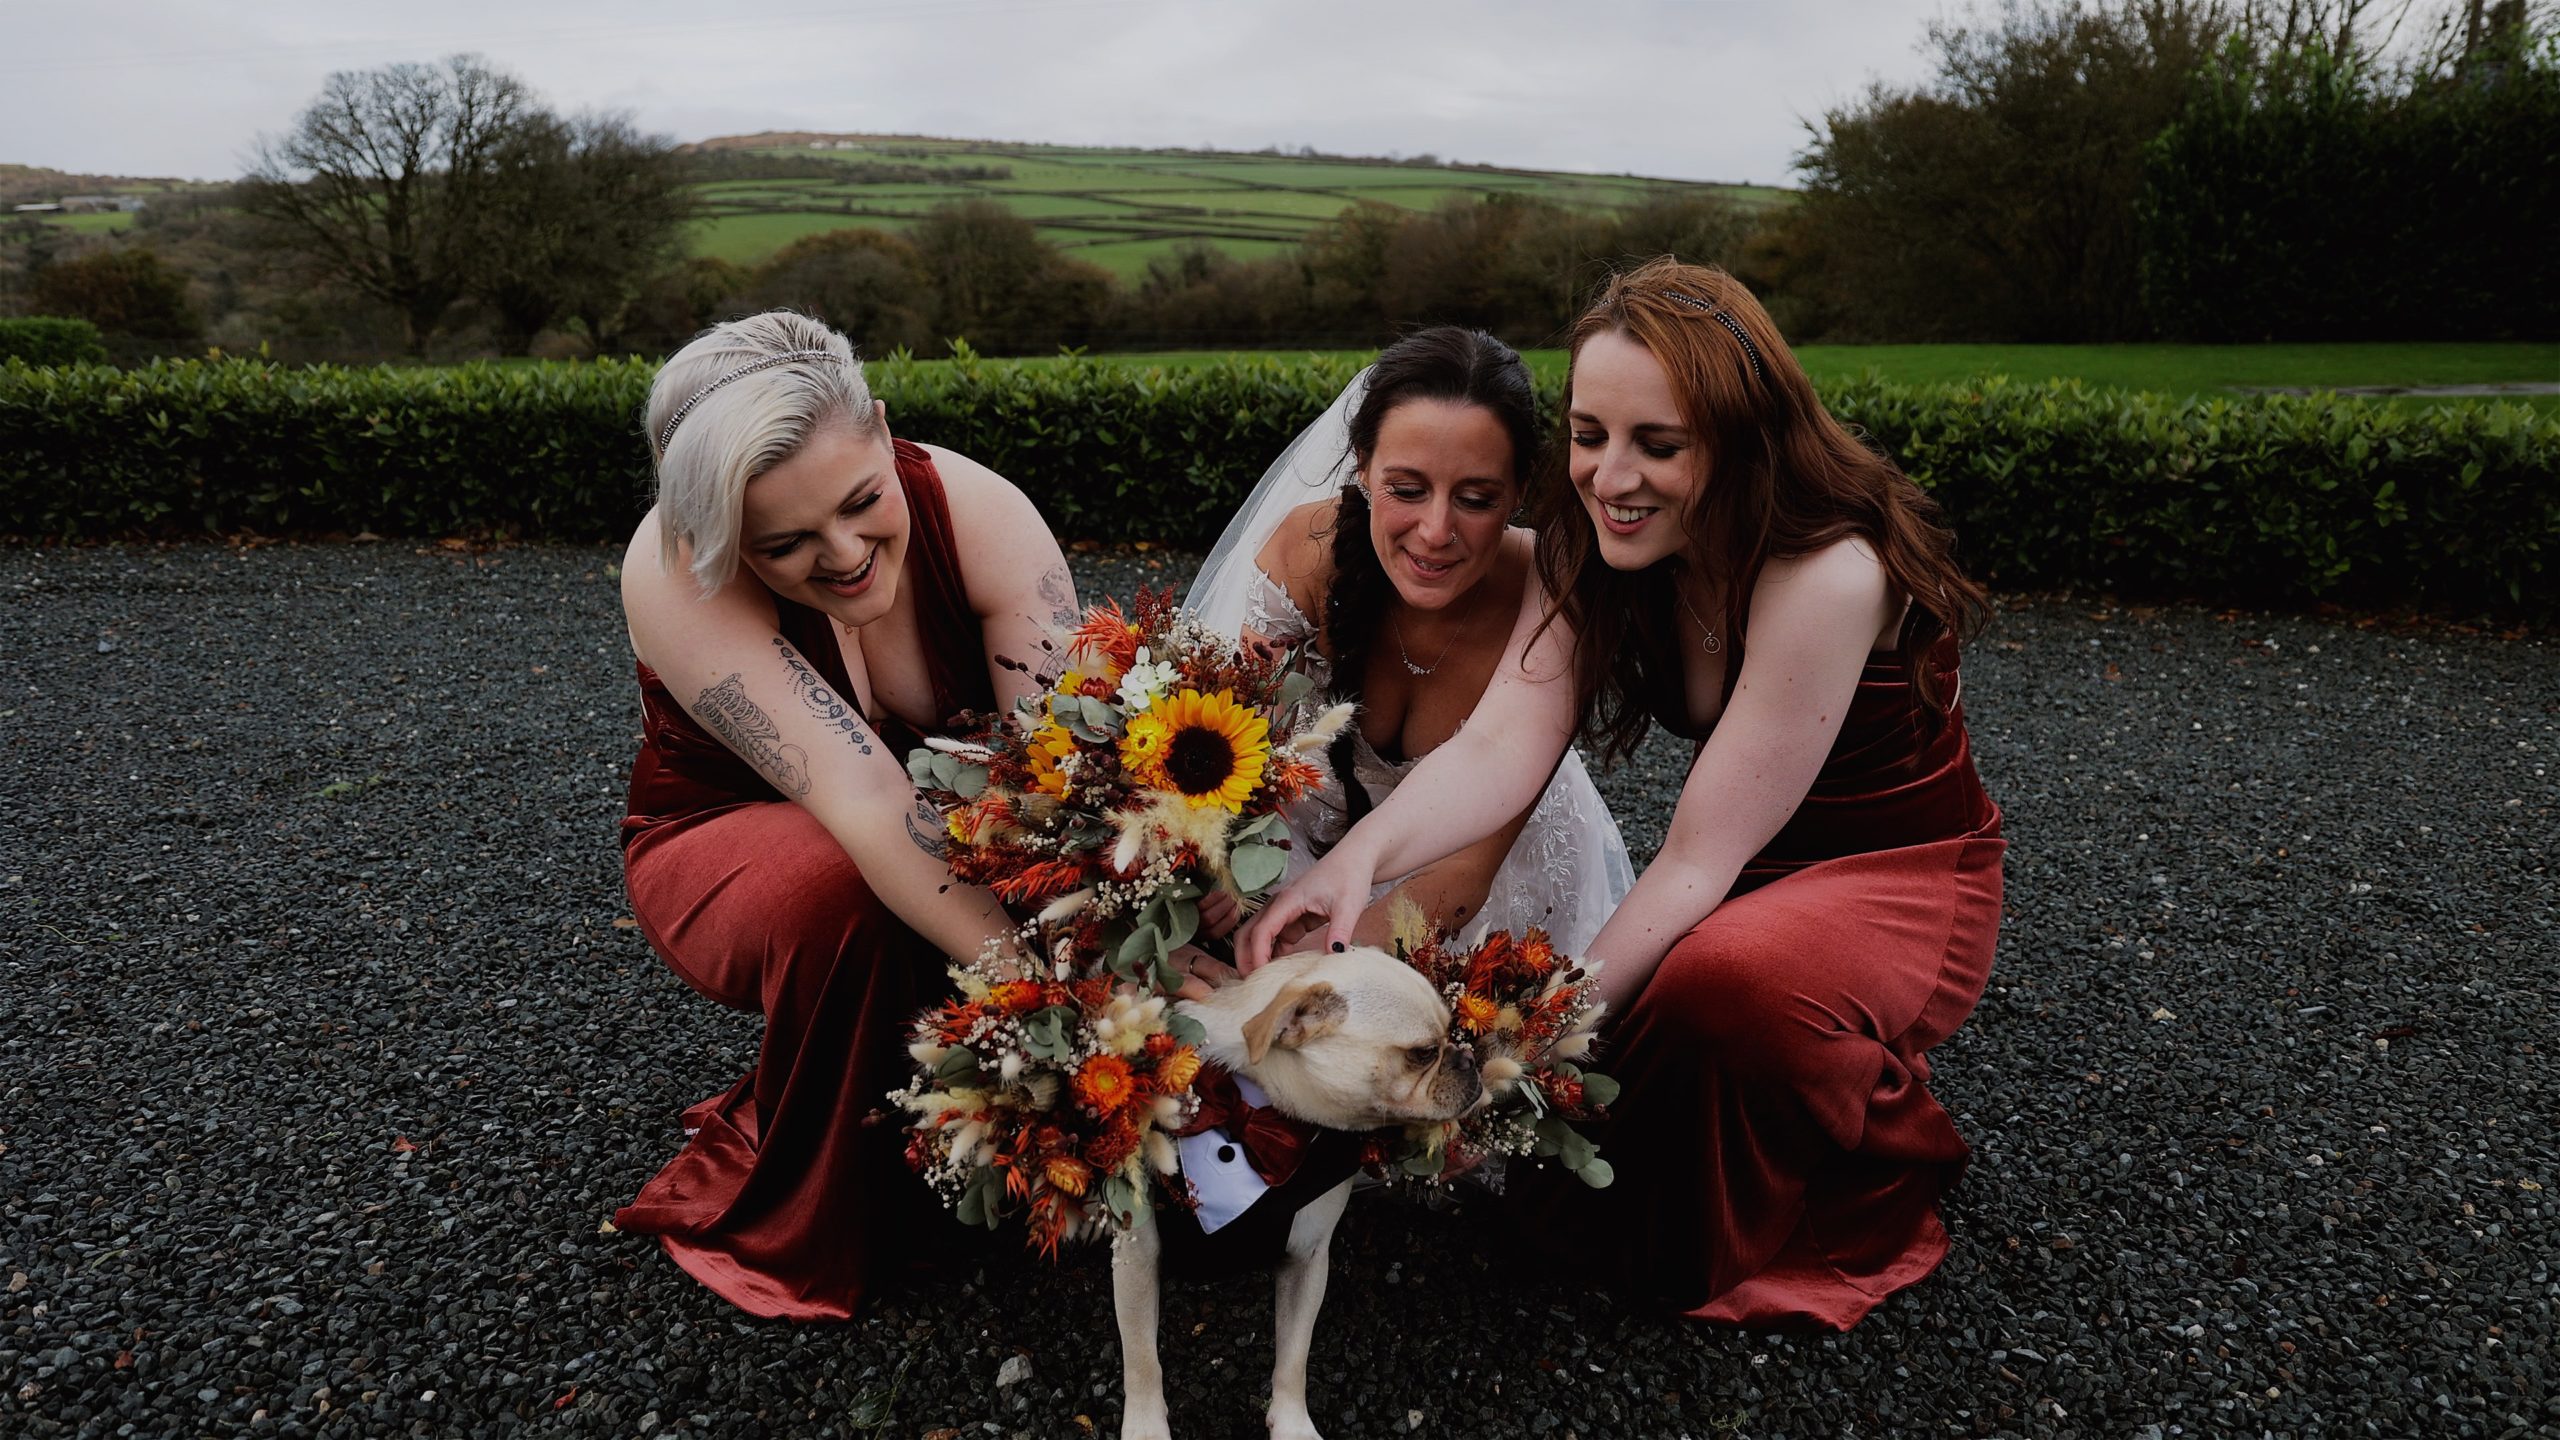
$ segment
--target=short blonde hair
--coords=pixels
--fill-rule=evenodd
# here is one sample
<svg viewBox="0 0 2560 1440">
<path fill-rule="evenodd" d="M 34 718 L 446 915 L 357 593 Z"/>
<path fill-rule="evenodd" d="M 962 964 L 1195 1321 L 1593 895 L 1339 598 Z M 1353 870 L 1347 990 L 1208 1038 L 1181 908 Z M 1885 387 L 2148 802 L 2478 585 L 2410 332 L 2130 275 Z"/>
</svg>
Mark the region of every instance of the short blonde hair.
<svg viewBox="0 0 2560 1440">
<path fill-rule="evenodd" d="M 848 338 L 820 321 L 789 310 L 777 310 L 722 323 L 698 335 L 665 363 L 652 386 L 644 414 L 654 456 L 663 566 L 676 570 L 682 546 L 691 546 L 690 569 L 706 595 L 728 582 L 739 564 L 744 492 L 749 482 L 790 458 L 823 426 L 837 425 L 858 436 L 869 434 L 876 414 L 861 365 Z"/>
</svg>

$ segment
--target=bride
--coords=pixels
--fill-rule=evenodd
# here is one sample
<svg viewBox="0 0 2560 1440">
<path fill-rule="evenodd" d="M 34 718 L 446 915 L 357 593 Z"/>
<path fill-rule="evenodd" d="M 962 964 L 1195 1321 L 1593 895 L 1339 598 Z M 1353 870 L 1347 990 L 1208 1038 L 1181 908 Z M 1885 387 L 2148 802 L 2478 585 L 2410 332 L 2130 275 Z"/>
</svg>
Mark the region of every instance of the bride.
<svg viewBox="0 0 2560 1440">
<path fill-rule="evenodd" d="M 1509 525 L 1537 450 L 1539 414 L 1528 368 L 1511 348 L 1483 332 L 1445 326 L 1420 331 L 1389 346 L 1275 462 L 1220 539 L 1185 602 L 1211 628 L 1261 646 L 1309 647 L 1302 663 L 1321 690 L 1362 707 L 1329 756 L 1343 784 L 1291 812 L 1293 879 L 1471 717 L 1517 625 L 1537 623 L 1533 532 Z M 1469 933 L 1542 926 L 1566 954 L 1580 954 L 1634 882 L 1624 843 L 1578 752 L 1567 752 L 1532 807 L 1480 842 L 1419 870 L 1379 884 L 1354 933 L 1359 943 L 1385 944 L 1391 906 L 1400 895 L 1443 924 Z M 1211 902 L 1203 912 L 1213 931 L 1233 928 L 1233 908 Z"/>
</svg>

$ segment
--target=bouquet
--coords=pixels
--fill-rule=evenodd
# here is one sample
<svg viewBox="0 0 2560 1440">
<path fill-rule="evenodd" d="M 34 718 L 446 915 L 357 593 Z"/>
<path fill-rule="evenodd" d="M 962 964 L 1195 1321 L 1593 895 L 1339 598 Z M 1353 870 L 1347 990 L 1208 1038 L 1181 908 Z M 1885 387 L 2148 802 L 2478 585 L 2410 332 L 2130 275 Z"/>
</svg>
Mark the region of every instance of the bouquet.
<svg viewBox="0 0 2560 1440">
<path fill-rule="evenodd" d="M 1016 1208 L 1025 1213 L 1030 1244 L 1050 1256 L 1070 1233 L 1113 1225 L 1128 1229 L 1149 1205 L 1150 1177 L 1171 1177 L 1179 1163 L 1168 1132 L 1197 1108 L 1189 1089 L 1200 1068 L 1197 1023 L 1169 1011 L 1165 997 L 1139 994 L 1105 974 L 1043 981 L 1019 978 L 990 958 L 951 970 L 960 992 L 916 1021 L 910 1053 L 920 1069 L 914 1082 L 889 1097 L 913 1115 L 906 1157 L 966 1223 L 996 1228 Z"/>
<path fill-rule="evenodd" d="M 1493 1156 L 1550 1158 L 1596 1189 L 1612 1183 L 1613 1170 L 1573 1122 L 1600 1119 L 1619 1092 L 1617 1081 L 1576 1064 L 1590 1051 L 1604 1007 L 1591 974 L 1557 953 L 1545 932 L 1533 927 L 1520 936 L 1497 930 L 1471 946 L 1425 921 L 1415 907 L 1400 903 L 1393 917 L 1394 952 L 1433 982 L 1451 1003 L 1451 1042 L 1472 1052 L 1489 1098 L 1475 1113 L 1454 1121 L 1413 1125 L 1371 1137 L 1363 1161 L 1378 1176 L 1440 1185 Z"/>
<path fill-rule="evenodd" d="M 1250 913 L 1285 872 L 1290 835 L 1281 808 L 1329 782 L 1318 757 L 1354 712 L 1346 703 L 1309 717 L 1309 683 L 1290 654 L 1264 655 L 1202 628 L 1177 607 L 1170 590 L 1140 593 L 1130 614 L 1113 601 L 1089 610 L 1068 651 L 1069 668 L 1055 684 L 982 731 L 912 752 L 908 771 L 926 797 L 941 807 L 951 839 L 948 862 L 955 877 L 987 887 L 1016 910 L 1036 912 L 1021 932 L 1029 948 L 1081 974 L 1097 967 L 1148 990 L 1170 990 L 1180 982 L 1169 957 L 1198 931 L 1197 901 L 1214 887 L 1230 893 Z"/>
<path fill-rule="evenodd" d="M 1008 1214 L 1024 1214 L 1031 1244 L 1047 1254 L 1079 1229 L 1130 1229 L 1151 1209 L 1154 1186 L 1179 1165 L 1169 1131 L 1195 1114 L 1198 1026 L 1170 1010 L 1165 994 L 1181 982 L 1170 957 L 1198 931 L 1198 901 L 1214 887 L 1253 909 L 1284 873 L 1290 836 L 1281 808 L 1329 781 L 1318 757 L 1354 712 L 1347 704 L 1310 715 L 1309 684 L 1289 655 L 1252 653 L 1184 616 L 1170 592 L 1141 592 L 1129 613 L 1112 601 L 1088 611 L 1066 655 L 1071 667 L 1050 688 L 975 731 L 911 753 L 909 775 L 943 814 L 953 875 L 988 888 L 1026 919 L 1017 933 L 1041 970 L 1026 977 L 991 953 L 951 970 L 960 995 L 921 1016 L 912 1032 L 916 1079 L 890 1098 L 911 1114 L 908 1160 L 970 1222 L 996 1228 Z"/>
</svg>

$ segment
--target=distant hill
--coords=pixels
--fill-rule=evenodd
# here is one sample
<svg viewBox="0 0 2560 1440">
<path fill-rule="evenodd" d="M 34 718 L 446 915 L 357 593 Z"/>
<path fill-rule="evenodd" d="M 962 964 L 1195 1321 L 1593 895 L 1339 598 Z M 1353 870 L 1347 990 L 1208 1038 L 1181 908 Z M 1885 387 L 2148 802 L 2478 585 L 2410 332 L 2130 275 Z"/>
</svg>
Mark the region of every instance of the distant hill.
<svg viewBox="0 0 2560 1440">
<path fill-rule="evenodd" d="M 175 190 L 201 188 L 200 183 L 162 176 L 153 178 L 84 174 L 19 164 L 0 162 L 0 210 L 19 204 L 55 202 L 66 195 L 89 194 L 149 194 Z"/>
<path fill-rule="evenodd" d="M 1276 253 L 1354 204 L 1366 201 L 1425 211 L 1461 195 L 1523 194 L 1582 209 L 1619 209 L 1668 195 L 1710 192 L 1752 207 L 1780 203 L 1791 193 L 1778 188 L 1532 170 L 1398 158 L 1064 146 L 897 135 L 767 132 L 703 140 L 683 149 L 700 157 L 706 178 L 696 186 L 711 216 L 696 230 L 696 252 L 751 264 L 802 236 L 858 226 L 900 231 L 937 205 L 963 199 L 995 199 L 1036 223 L 1044 239 L 1128 279 L 1184 241 L 1204 242 L 1240 258 Z"/>
</svg>

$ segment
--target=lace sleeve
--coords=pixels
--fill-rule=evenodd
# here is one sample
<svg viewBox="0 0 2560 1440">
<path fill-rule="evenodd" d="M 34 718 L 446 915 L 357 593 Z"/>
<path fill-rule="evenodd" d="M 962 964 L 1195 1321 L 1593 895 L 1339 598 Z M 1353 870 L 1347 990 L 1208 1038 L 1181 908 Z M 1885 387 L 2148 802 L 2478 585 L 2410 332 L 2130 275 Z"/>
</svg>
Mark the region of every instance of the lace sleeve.
<svg viewBox="0 0 2560 1440">
<path fill-rule="evenodd" d="M 1285 587 L 1257 568 L 1249 587 L 1244 627 L 1277 645 L 1291 646 L 1301 643 L 1314 634 L 1315 626 L 1299 609 Z"/>
</svg>

